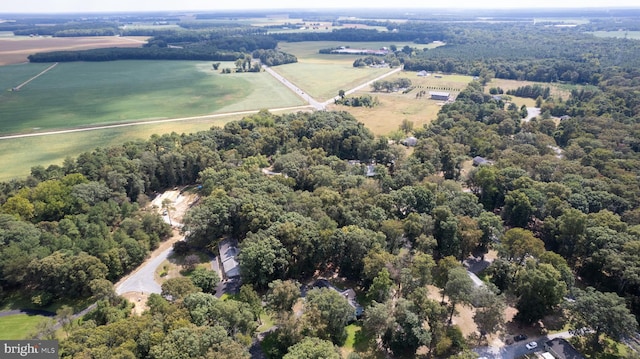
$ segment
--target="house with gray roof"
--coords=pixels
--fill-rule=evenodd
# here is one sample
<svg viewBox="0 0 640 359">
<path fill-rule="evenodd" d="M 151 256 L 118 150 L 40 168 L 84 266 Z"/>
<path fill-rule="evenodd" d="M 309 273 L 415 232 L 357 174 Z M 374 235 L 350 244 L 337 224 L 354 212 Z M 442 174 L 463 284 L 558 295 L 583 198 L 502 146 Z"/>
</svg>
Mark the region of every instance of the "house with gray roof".
<svg viewBox="0 0 640 359">
<path fill-rule="evenodd" d="M 236 257 L 239 252 L 238 245 L 237 241 L 230 239 L 226 239 L 219 243 L 220 260 L 222 268 L 223 279 L 231 279 L 240 277 L 240 272 L 239 265 L 236 259 Z"/>
</svg>

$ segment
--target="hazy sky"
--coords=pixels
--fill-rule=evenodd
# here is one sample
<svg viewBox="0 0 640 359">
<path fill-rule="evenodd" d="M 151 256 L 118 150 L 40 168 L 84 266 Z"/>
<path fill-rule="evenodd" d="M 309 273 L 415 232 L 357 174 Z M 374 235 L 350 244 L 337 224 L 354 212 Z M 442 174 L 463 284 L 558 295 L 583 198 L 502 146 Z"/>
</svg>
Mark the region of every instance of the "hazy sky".
<svg viewBox="0 0 640 359">
<path fill-rule="evenodd" d="M 0 13 L 93 12 L 161 11 L 166 10 L 220 10 L 243 9 L 276 9 L 289 8 L 293 9 L 352 8 L 383 8 L 392 5 L 396 8 L 498 8 L 556 8 L 560 7 L 571 8 L 600 7 L 640 7 L 638 0 L 566 0 L 562 1 L 554 0 L 451 0 L 443 2 L 424 0 L 313 0 L 242 0 L 238 1 L 220 0 L 1 0 L 0 5 Z"/>
</svg>

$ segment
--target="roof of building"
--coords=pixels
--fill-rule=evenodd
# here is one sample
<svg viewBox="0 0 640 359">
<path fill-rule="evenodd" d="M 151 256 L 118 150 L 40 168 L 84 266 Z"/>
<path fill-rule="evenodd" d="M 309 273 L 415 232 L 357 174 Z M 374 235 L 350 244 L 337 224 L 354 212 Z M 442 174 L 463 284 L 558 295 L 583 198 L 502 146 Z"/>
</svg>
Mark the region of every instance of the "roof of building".
<svg viewBox="0 0 640 359">
<path fill-rule="evenodd" d="M 555 358 L 560 359 L 585 359 L 585 357 L 574 348 L 569 342 L 564 339 L 560 338 L 556 338 L 551 340 L 550 340 L 545 343 L 545 349 L 552 353 Z"/>
<path fill-rule="evenodd" d="M 472 161 L 473 165 L 478 166 L 492 163 L 490 161 L 480 156 L 475 156 Z"/>
<path fill-rule="evenodd" d="M 406 146 L 416 146 L 416 145 L 418 141 L 416 137 L 411 136 L 402 140 L 401 143 Z"/>
<path fill-rule="evenodd" d="M 237 247 L 237 242 L 234 240 L 228 239 L 220 242 L 219 245 L 220 259 L 224 272 L 227 277 L 235 277 L 240 276 L 239 265 L 235 258 L 239 251 Z"/>
<path fill-rule="evenodd" d="M 541 354 L 542 358 L 545 359 L 555 359 L 555 358 L 552 354 L 548 352 L 545 352 Z"/>
<path fill-rule="evenodd" d="M 436 96 L 449 97 L 450 95 L 450 93 L 448 92 L 429 92 L 430 96 Z"/>
<path fill-rule="evenodd" d="M 370 164 L 366 166 L 365 175 L 368 177 L 372 177 L 376 175 L 375 168 L 376 167 L 372 164 Z"/>
</svg>

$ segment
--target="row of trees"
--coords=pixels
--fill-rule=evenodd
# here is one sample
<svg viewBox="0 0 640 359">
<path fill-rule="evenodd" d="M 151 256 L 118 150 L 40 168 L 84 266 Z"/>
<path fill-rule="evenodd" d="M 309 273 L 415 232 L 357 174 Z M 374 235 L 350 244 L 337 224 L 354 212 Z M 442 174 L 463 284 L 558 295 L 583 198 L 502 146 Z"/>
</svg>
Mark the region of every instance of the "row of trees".
<svg viewBox="0 0 640 359">
<path fill-rule="evenodd" d="M 349 97 L 344 96 L 340 98 L 335 100 L 335 103 L 347 106 L 356 107 L 367 107 L 371 108 L 378 104 L 377 98 L 366 94 L 365 95 L 354 97 L 353 96 Z"/>
<path fill-rule="evenodd" d="M 406 89 L 411 87 L 411 80 L 407 78 L 400 78 L 391 81 L 385 80 L 374 81 L 371 86 L 373 92 L 378 92 L 382 91 L 391 92 L 397 91 L 400 89 Z"/>
<path fill-rule="evenodd" d="M 244 58 L 244 54 L 240 52 L 217 51 L 204 47 L 173 48 L 161 47 L 145 47 L 143 48 L 104 48 L 88 50 L 66 51 L 57 51 L 33 54 L 28 56 L 29 62 L 61 62 L 84 61 L 104 61 L 127 60 L 191 60 L 214 61 L 234 61 L 240 58 Z"/>
</svg>

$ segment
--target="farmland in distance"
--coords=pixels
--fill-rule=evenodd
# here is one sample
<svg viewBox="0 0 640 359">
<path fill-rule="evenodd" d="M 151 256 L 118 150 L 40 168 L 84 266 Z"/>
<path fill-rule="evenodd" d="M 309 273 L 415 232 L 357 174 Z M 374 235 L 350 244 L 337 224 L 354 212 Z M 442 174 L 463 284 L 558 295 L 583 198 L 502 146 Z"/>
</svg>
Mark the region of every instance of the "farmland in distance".
<svg viewBox="0 0 640 359">
<path fill-rule="evenodd" d="M 266 73 L 222 74 L 212 69 L 211 63 L 188 61 L 132 61 L 61 63 L 25 86 L 19 92 L 9 90 L 42 70 L 42 64 L 15 65 L 0 67 L 0 82 L 5 88 L 0 94 L 0 134 L 21 133 L 54 129 L 167 118 L 185 117 L 218 113 L 240 102 L 240 106 L 232 107 L 232 111 L 304 105 L 302 100 Z M 12 74 L 18 67 L 25 78 L 18 79 Z M 3 79 L 10 77 L 14 80 L 10 84 Z"/>
</svg>

